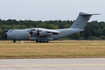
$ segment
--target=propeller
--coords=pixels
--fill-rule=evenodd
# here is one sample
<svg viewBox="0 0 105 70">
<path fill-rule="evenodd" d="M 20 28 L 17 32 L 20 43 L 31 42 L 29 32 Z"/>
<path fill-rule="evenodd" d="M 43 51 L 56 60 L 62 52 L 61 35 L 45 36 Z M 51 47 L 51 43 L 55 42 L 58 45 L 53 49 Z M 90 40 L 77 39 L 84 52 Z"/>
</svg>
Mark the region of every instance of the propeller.
<svg viewBox="0 0 105 70">
<path fill-rule="evenodd" d="M 39 36 L 40 35 L 39 31 L 40 33 L 39 29 L 36 29 L 35 31 L 37 36 L 38 35 Z"/>
<path fill-rule="evenodd" d="M 30 33 L 32 37 L 33 33 L 34 35 L 36 31 L 35 30 L 35 29 L 33 29 L 29 31 L 29 35 Z"/>
<path fill-rule="evenodd" d="M 32 31 L 33 31 L 32 29 L 29 33 L 29 42 L 31 37 L 32 37 L 33 33 Z"/>
<path fill-rule="evenodd" d="M 39 30 L 37 29 L 33 29 L 29 31 L 29 41 L 31 37 L 35 35 L 38 35 L 39 37 Z"/>
<path fill-rule="evenodd" d="M 39 36 L 40 34 L 40 33 L 39 29 L 33 29 L 29 31 L 29 40 L 30 42 L 30 38 L 31 38 L 35 35 Z"/>
<path fill-rule="evenodd" d="M 29 33 L 32 37 L 33 32 L 31 31 Z"/>
</svg>

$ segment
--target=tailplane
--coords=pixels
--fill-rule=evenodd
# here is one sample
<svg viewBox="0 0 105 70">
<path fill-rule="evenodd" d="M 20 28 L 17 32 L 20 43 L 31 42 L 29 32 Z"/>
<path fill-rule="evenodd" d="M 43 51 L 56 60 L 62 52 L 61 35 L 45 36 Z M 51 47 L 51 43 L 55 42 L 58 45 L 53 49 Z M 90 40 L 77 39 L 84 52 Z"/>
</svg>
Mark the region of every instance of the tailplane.
<svg viewBox="0 0 105 70">
<path fill-rule="evenodd" d="M 89 14 L 81 12 L 80 11 L 79 15 L 75 21 L 70 28 L 83 29 L 91 17 L 93 15 L 98 15 L 100 14 Z"/>
</svg>

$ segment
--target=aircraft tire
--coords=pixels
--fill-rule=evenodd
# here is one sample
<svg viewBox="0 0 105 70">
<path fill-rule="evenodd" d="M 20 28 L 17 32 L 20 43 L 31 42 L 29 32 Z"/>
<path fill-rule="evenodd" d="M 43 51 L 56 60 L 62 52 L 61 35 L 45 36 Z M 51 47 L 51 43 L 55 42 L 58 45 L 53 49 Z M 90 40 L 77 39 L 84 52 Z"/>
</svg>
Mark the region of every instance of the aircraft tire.
<svg viewBox="0 0 105 70">
<path fill-rule="evenodd" d="M 45 43 L 45 41 L 42 42 Z"/>
<path fill-rule="evenodd" d="M 49 41 L 46 41 L 47 44 Z"/>
<path fill-rule="evenodd" d="M 38 43 L 38 41 L 35 42 Z"/>
<path fill-rule="evenodd" d="M 13 43 L 16 43 L 16 40 L 13 40 Z"/>
<path fill-rule="evenodd" d="M 38 41 L 41 43 L 42 43 L 42 41 Z"/>
</svg>

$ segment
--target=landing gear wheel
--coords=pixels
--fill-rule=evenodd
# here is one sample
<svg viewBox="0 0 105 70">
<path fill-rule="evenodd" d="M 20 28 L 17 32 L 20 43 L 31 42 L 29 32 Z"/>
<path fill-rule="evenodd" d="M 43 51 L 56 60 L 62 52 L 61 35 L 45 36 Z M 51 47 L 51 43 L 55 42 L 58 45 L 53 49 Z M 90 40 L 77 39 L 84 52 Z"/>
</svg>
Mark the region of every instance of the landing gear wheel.
<svg viewBox="0 0 105 70">
<path fill-rule="evenodd" d="M 45 43 L 45 41 L 42 42 Z"/>
<path fill-rule="evenodd" d="M 38 41 L 41 43 L 42 43 L 42 41 Z"/>
<path fill-rule="evenodd" d="M 38 41 L 35 42 L 38 43 Z"/>
<path fill-rule="evenodd" d="M 46 41 L 47 44 L 49 41 Z"/>
<path fill-rule="evenodd" d="M 13 43 L 16 43 L 16 40 L 13 40 Z"/>
</svg>

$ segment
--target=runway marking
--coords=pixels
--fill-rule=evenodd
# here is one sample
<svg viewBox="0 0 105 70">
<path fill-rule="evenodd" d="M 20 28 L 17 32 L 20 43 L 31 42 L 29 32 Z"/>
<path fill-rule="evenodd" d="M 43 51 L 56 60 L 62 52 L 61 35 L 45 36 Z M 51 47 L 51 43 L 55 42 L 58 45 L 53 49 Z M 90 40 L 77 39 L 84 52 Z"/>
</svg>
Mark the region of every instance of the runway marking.
<svg viewBox="0 0 105 70">
<path fill-rule="evenodd" d="M 105 64 L 45 64 L 41 65 L 0 65 L 0 67 L 15 67 L 24 66 L 22 67 L 27 66 L 78 66 L 91 65 L 96 65 L 100 66 L 101 65 L 105 65 Z"/>
</svg>

